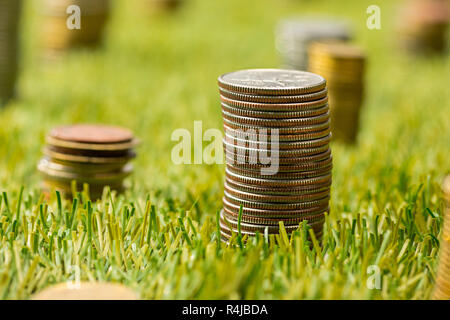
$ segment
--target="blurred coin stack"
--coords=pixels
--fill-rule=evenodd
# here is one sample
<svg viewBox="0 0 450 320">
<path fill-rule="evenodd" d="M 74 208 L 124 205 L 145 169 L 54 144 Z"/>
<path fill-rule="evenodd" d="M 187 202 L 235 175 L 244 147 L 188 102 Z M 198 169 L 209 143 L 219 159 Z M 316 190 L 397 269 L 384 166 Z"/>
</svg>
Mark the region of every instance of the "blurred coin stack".
<svg viewBox="0 0 450 320">
<path fill-rule="evenodd" d="M 129 130 L 118 127 L 99 125 L 78 124 L 77 125 L 58 127 L 52 130 L 46 139 L 46 145 L 44 149 L 44 156 L 38 164 L 38 168 L 43 177 L 43 189 L 47 191 L 55 189 L 70 195 L 73 191 L 73 180 L 77 186 L 76 191 L 80 191 L 85 183 L 89 184 L 90 196 L 94 199 L 101 197 L 104 187 L 108 186 L 119 192 L 124 190 L 124 179 L 132 173 L 133 168 L 129 161 L 136 156 L 134 151 L 137 141 Z"/>
<path fill-rule="evenodd" d="M 281 22 L 276 29 L 276 47 L 282 58 L 283 62 L 283 67 L 288 69 L 307 70 L 308 62 L 308 47 L 311 42 L 323 40 L 337 40 L 346 41 L 351 39 L 350 29 L 346 23 L 341 21 L 314 19 L 303 19 L 301 20 L 286 20 Z"/>
<path fill-rule="evenodd" d="M 106 24 L 109 18 L 110 4 L 110 0 L 43 0 L 43 6 L 42 10 L 43 16 L 43 44 L 48 58 L 52 58 L 57 57 L 65 50 L 76 47 L 92 47 L 100 45 Z M 72 26 L 75 20 L 76 11 L 73 11 L 71 6 L 77 6 L 80 10 L 80 28 L 78 29 Z"/>
<path fill-rule="evenodd" d="M 166 12 L 173 11 L 179 8 L 182 3 L 182 0 L 145 0 L 146 5 L 148 9 L 152 12 Z"/>
<path fill-rule="evenodd" d="M 298 228 L 300 223 L 306 219 L 315 232 L 317 237 L 321 237 L 325 213 L 329 211 L 332 159 L 329 144 L 331 138 L 329 112 L 325 79 L 319 75 L 295 70 L 261 69 L 244 70 L 226 74 L 219 77 L 219 84 L 225 135 L 224 140 L 224 148 L 226 155 L 226 181 L 224 187 L 223 208 L 220 219 L 222 240 L 227 241 L 233 233 L 238 233 L 239 212 L 242 205 L 241 234 L 250 236 L 260 233 L 278 234 L 279 230 L 279 221 L 283 222 L 288 233 Z"/>
<path fill-rule="evenodd" d="M 433 299 L 438 300 L 450 300 L 450 176 L 447 176 L 443 184 L 443 188 L 445 204 L 444 218 L 443 231 L 440 248 L 440 258 L 438 270 L 436 280 L 435 289 L 433 295 Z"/>
<path fill-rule="evenodd" d="M 442 52 L 446 49 L 447 43 L 447 31 L 450 18 L 450 6 L 448 0 L 413 0 L 405 3 L 400 13 L 399 24 L 400 44 L 408 51 L 414 53 L 421 53 Z"/>
<path fill-rule="evenodd" d="M 317 42 L 310 45 L 309 50 L 309 64 L 308 71 L 319 74 L 324 77 L 327 81 L 329 93 L 333 139 L 338 139 L 345 142 L 352 143 L 356 140 L 360 111 L 363 102 L 364 84 L 364 73 L 366 57 L 362 49 L 354 45 L 348 43 L 333 41 Z"/>
<path fill-rule="evenodd" d="M 0 105 L 13 97 L 15 93 L 15 86 L 17 77 L 18 69 L 19 42 L 18 31 L 20 20 L 21 7 L 22 1 L 20 0 L 0 0 Z"/>
</svg>

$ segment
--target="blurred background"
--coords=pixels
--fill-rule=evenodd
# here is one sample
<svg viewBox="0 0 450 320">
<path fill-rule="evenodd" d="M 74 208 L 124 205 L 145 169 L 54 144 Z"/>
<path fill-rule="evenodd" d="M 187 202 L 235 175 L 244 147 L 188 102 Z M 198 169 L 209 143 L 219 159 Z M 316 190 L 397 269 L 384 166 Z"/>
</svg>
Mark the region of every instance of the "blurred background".
<svg viewBox="0 0 450 320">
<path fill-rule="evenodd" d="M 358 138 L 355 144 L 333 142 L 334 170 L 333 177 L 332 214 L 349 214 L 374 210 L 366 203 L 373 198 L 383 207 L 404 198 L 410 186 L 423 181 L 439 181 L 450 169 L 450 127 L 449 123 L 450 101 L 450 57 L 448 53 L 432 54 L 411 54 L 400 48 L 398 29 L 400 8 L 408 1 L 367 0 L 184 0 L 175 10 L 149 8 L 145 0 L 112 0 L 102 44 L 96 48 L 82 48 L 49 58 L 44 44 L 46 22 L 51 14 L 45 13 L 43 0 L 24 0 L 20 28 L 20 60 L 16 96 L 0 109 L 0 189 L 15 194 L 23 184 L 27 191 L 38 190 L 40 177 L 36 169 L 46 134 L 56 125 L 82 122 L 115 124 L 130 128 L 141 141 L 128 200 L 145 201 L 143 195 L 150 193 L 156 200 L 180 202 L 185 209 L 194 206 L 198 215 L 215 213 L 221 206 L 223 182 L 223 165 L 174 165 L 171 160 L 171 151 L 176 142 L 171 141 L 171 133 L 178 128 L 186 128 L 193 133 L 194 121 L 203 120 L 203 130 L 223 127 L 216 77 L 224 73 L 245 68 L 278 68 L 284 63 L 275 47 L 275 30 L 281 19 L 307 16 L 327 17 L 347 20 L 351 28 L 354 42 L 366 53 L 365 98 L 361 111 Z M 372 5 L 380 7 L 381 29 L 371 30 L 367 26 L 367 8 Z"/>
</svg>

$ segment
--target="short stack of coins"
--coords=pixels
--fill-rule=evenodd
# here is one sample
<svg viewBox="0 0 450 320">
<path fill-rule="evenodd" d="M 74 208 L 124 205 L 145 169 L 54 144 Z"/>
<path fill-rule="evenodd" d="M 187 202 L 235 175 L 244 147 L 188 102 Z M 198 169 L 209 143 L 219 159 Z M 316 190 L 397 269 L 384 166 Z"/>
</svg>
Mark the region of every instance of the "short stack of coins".
<svg viewBox="0 0 450 320">
<path fill-rule="evenodd" d="M 12 98 L 15 94 L 15 89 L 18 70 L 19 43 L 18 30 L 19 28 L 22 0 L 0 0 L 0 105 Z"/>
<path fill-rule="evenodd" d="M 48 58 L 58 57 L 63 52 L 68 49 L 80 47 L 94 47 L 101 44 L 104 30 L 108 20 L 110 11 L 110 0 L 43 0 L 43 6 L 42 10 L 43 18 L 43 45 Z M 77 14 L 79 14 L 79 21 L 77 21 Z M 76 23 L 79 22 L 79 27 Z"/>
<path fill-rule="evenodd" d="M 331 110 L 331 115 L 333 138 L 349 143 L 355 142 L 357 137 L 360 112 L 363 100 L 364 86 L 364 75 L 366 59 L 364 51 L 360 48 L 352 44 L 341 42 L 317 42 L 310 45 L 309 50 L 309 64 L 308 71 L 319 74 L 327 80 Z"/>
<path fill-rule="evenodd" d="M 276 47 L 283 61 L 283 67 L 288 69 L 307 70 L 308 62 L 308 48 L 309 44 L 315 41 L 328 40 L 335 40 L 346 41 L 351 39 L 351 33 L 348 25 L 344 22 L 340 21 L 317 19 L 302 19 L 298 20 L 286 20 L 281 22 L 276 29 Z"/>
<path fill-rule="evenodd" d="M 440 258 L 435 287 L 433 294 L 433 299 L 438 300 L 450 300 L 450 176 L 447 176 L 443 184 L 443 189 L 445 205 L 444 217 L 443 232 L 441 240 L 440 249 Z"/>
<path fill-rule="evenodd" d="M 79 124 L 54 128 L 46 138 L 46 145 L 43 151 L 44 156 L 37 166 L 43 177 L 43 189 L 47 191 L 58 190 L 69 195 L 82 190 L 84 184 L 88 184 L 91 198 L 101 198 L 104 187 L 108 186 L 113 190 L 120 192 L 125 190 L 124 179 L 132 173 L 133 169 L 130 160 L 136 156 L 134 149 L 137 142 L 132 132 L 124 128 L 112 126 L 100 125 Z M 78 187 L 74 190 L 74 181 Z"/>
<path fill-rule="evenodd" d="M 405 3 L 403 7 L 398 20 L 399 24 L 398 28 L 400 37 L 400 43 L 404 49 L 411 53 L 439 53 L 445 51 L 447 47 L 447 38 L 448 26 L 450 19 L 450 6 L 448 0 L 413 0 Z"/>
<path fill-rule="evenodd" d="M 320 239 L 325 215 L 329 210 L 332 163 L 331 151 L 329 145 L 331 139 L 329 111 L 325 78 L 318 75 L 302 71 L 271 69 L 254 69 L 234 72 L 222 75 L 219 79 L 220 93 L 225 135 L 223 143 L 226 156 L 226 179 L 224 187 L 223 208 L 220 218 L 222 241 L 228 241 L 233 233 L 252 236 L 258 233 L 278 234 L 281 221 L 284 225 L 288 233 L 296 230 L 303 221 L 306 221 Z"/>
</svg>

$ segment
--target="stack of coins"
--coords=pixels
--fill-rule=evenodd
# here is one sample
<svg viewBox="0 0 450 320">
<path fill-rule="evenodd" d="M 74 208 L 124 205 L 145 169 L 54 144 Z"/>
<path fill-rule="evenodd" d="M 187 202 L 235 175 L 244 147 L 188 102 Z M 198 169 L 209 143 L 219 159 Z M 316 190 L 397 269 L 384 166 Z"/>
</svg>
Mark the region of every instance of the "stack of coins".
<svg viewBox="0 0 450 320">
<path fill-rule="evenodd" d="M 408 1 L 402 9 L 399 21 L 399 29 L 400 39 L 399 43 L 409 52 L 414 53 L 437 53 L 445 51 L 447 44 L 447 37 L 446 35 L 450 18 L 450 8 L 448 0 L 415 0 Z"/>
<path fill-rule="evenodd" d="M 329 211 L 332 159 L 329 144 L 331 137 L 326 82 L 324 78 L 315 74 L 293 70 L 264 69 L 244 70 L 226 74 L 219 77 L 219 84 L 225 135 L 223 143 L 226 156 L 226 181 L 224 187 L 223 208 L 220 219 L 222 240 L 227 241 L 233 233 L 238 233 L 240 211 L 242 206 L 240 229 L 242 235 L 254 235 L 257 233 L 278 234 L 280 220 L 284 223 L 285 229 L 289 233 L 298 228 L 300 223 L 306 219 L 315 232 L 317 237 L 321 237 L 325 213 Z"/>
<path fill-rule="evenodd" d="M 145 0 L 146 2 L 147 8 L 152 12 L 164 12 L 173 11 L 179 8 L 182 3 L 182 0 Z"/>
<path fill-rule="evenodd" d="M 345 142 L 352 143 L 356 140 L 358 129 L 359 115 L 363 100 L 364 83 L 365 55 L 362 49 L 354 45 L 347 43 L 333 41 L 331 42 L 317 42 L 310 45 L 309 52 L 309 64 L 308 71 L 316 73 L 322 76 L 327 80 L 331 110 L 332 129 L 333 133 L 333 139 L 338 139 Z"/>
<path fill-rule="evenodd" d="M 38 164 L 38 169 L 43 177 L 43 188 L 48 191 L 55 189 L 67 194 L 82 190 L 83 184 L 89 184 L 90 195 L 93 199 L 101 197 L 104 187 L 109 186 L 113 190 L 124 191 L 124 179 L 131 174 L 133 168 L 129 161 L 136 156 L 134 149 L 137 142 L 132 133 L 126 129 L 112 126 L 79 124 L 77 125 L 58 127 L 52 130 L 47 137 L 44 151 L 44 156 Z M 77 190 L 73 190 L 73 180 L 77 185 Z"/>
<path fill-rule="evenodd" d="M 282 58 L 284 68 L 300 70 L 307 70 L 308 62 L 308 56 L 307 52 L 309 44 L 314 41 L 329 40 L 339 40 L 344 41 L 352 39 L 349 27 L 345 22 L 339 21 L 315 19 L 304 19 L 302 20 L 286 20 L 281 22 L 276 29 L 276 47 Z"/>
<path fill-rule="evenodd" d="M 131 290 L 131 289 L 120 284 L 112 283 L 98 283 L 82 282 L 78 283 L 68 282 L 55 285 L 33 296 L 33 300 L 137 300 L 138 298 L 137 294 Z"/>
<path fill-rule="evenodd" d="M 443 231 L 440 248 L 440 257 L 439 266 L 436 279 L 435 289 L 433 293 L 433 299 L 440 300 L 450 300 L 450 176 L 447 176 L 443 184 L 443 188 L 445 204 L 444 220 Z"/>
<path fill-rule="evenodd" d="M 18 30 L 19 26 L 22 0 L 0 0 L 0 105 L 13 97 L 15 93 L 15 87 L 18 70 L 18 51 L 19 45 Z"/>
<path fill-rule="evenodd" d="M 68 49 L 78 47 L 91 47 L 100 45 L 106 24 L 108 20 L 110 8 L 110 0 L 43 0 L 43 45 L 49 58 L 57 57 L 63 52 Z"/>
</svg>

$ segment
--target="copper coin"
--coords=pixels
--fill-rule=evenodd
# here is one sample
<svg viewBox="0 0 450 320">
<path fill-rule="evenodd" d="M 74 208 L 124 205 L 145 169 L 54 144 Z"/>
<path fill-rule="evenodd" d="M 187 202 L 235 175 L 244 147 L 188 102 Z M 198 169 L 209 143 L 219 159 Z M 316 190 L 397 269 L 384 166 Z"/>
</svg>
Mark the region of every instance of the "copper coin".
<svg viewBox="0 0 450 320">
<path fill-rule="evenodd" d="M 136 139 L 129 141 L 131 142 L 119 143 L 115 144 L 111 143 L 104 144 L 96 143 L 92 144 L 75 142 L 68 141 L 56 139 L 50 136 L 46 137 L 46 143 L 51 146 L 70 149 L 75 149 L 97 151 L 119 151 L 131 149 L 137 146 L 138 143 Z"/>
<path fill-rule="evenodd" d="M 106 144 L 110 143 L 112 144 L 123 143 L 132 141 L 134 137 L 132 132 L 127 129 L 119 127 L 102 125 L 80 124 L 63 126 L 53 129 L 50 133 L 50 137 L 55 139 L 74 142 L 93 144 Z"/>
<path fill-rule="evenodd" d="M 326 87 L 326 82 L 324 78 L 318 75 L 308 72 L 292 70 L 272 69 L 251 69 L 247 70 L 241 70 L 221 75 L 218 80 L 219 86 L 228 90 L 243 93 L 269 95 L 293 95 L 316 92 L 321 90 Z"/>
<path fill-rule="evenodd" d="M 72 155 L 92 157 L 125 157 L 134 154 L 134 152 L 132 149 L 118 150 L 96 150 L 76 149 L 68 148 L 51 145 L 47 144 L 47 148 L 52 151 L 63 154 Z"/>
</svg>

